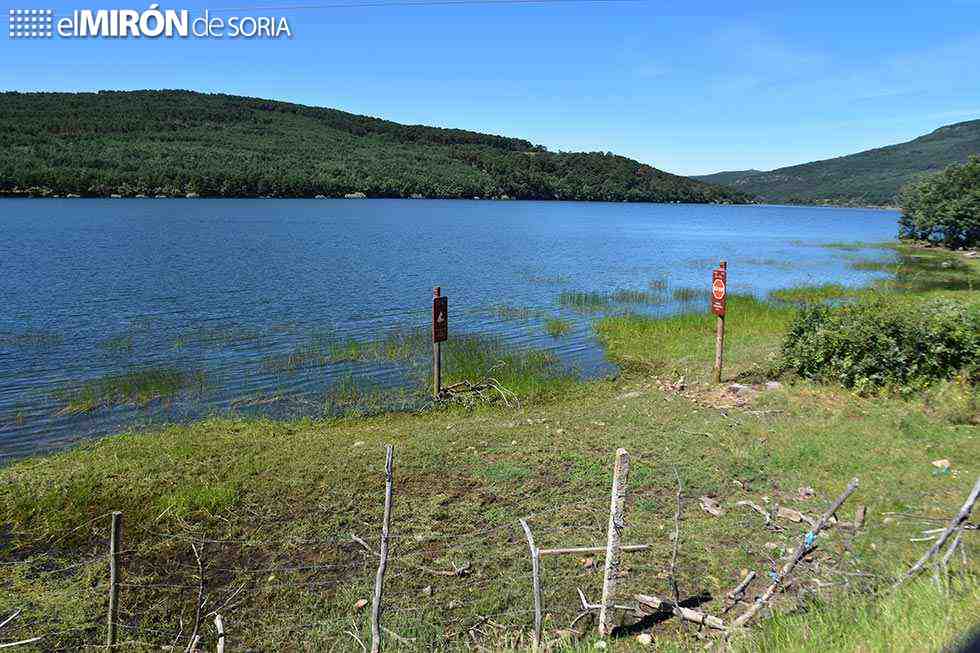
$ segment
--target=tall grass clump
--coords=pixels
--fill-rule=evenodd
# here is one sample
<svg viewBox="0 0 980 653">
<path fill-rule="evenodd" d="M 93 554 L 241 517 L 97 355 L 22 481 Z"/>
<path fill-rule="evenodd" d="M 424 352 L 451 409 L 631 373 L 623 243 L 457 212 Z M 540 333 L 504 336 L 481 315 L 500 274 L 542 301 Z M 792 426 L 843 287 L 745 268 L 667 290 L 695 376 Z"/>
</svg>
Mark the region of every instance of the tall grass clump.
<svg viewBox="0 0 980 653">
<path fill-rule="evenodd" d="M 567 291 L 559 294 L 558 302 L 560 306 L 582 312 L 593 312 L 602 310 L 609 307 L 611 302 L 609 296 L 603 293 L 597 292 Z"/>
<path fill-rule="evenodd" d="M 707 301 L 710 296 L 710 291 L 705 288 L 680 287 L 675 289 L 672 294 L 673 299 L 680 302 L 691 302 L 701 300 Z"/>
<path fill-rule="evenodd" d="M 777 368 L 804 378 L 833 383 L 865 393 L 887 388 L 905 391 L 922 388 L 935 381 L 948 379 L 965 370 L 975 377 L 980 356 L 980 309 L 952 299 L 936 298 L 918 302 L 874 296 L 856 303 L 837 307 L 818 305 L 804 308 L 798 314 L 785 338 Z"/>
<path fill-rule="evenodd" d="M 144 406 L 156 400 L 171 399 L 184 390 L 195 388 L 203 390 L 206 384 L 206 376 L 204 371 L 186 371 L 173 368 L 143 368 L 87 381 L 78 385 L 60 390 L 54 393 L 54 397 L 65 404 L 61 412 L 68 414 L 84 413 L 97 409 L 129 404 L 140 406 Z"/>
<path fill-rule="evenodd" d="M 810 304 L 828 302 L 858 297 L 861 293 L 859 289 L 848 288 L 838 283 L 831 283 L 820 285 L 801 285 L 775 290 L 769 293 L 770 298 L 779 301 L 794 304 Z"/>
<path fill-rule="evenodd" d="M 596 332 L 611 358 L 621 365 L 671 375 L 683 375 L 689 380 L 706 380 L 709 376 L 714 354 L 716 319 L 705 303 L 704 310 L 686 312 L 660 317 L 631 314 L 605 317 L 595 324 Z M 792 321 L 795 310 L 790 306 L 762 300 L 750 295 L 730 294 L 727 301 L 726 333 L 726 375 L 735 375 L 768 363 L 778 352 L 778 343 Z"/>
<path fill-rule="evenodd" d="M 470 335 L 451 338 L 443 346 L 443 356 L 444 384 L 449 385 L 466 380 L 475 383 L 491 378 L 501 386 L 521 397 L 533 397 L 550 393 L 575 380 L 575 375 L 564 367 L 556 355 L 548 351 L 535 349 L 519 349 L 509 346 L 501 338 Z"/>
<path fill-rule="evenodd" d="M 545 330 L 551 337 L 556 338 L 560 337 L 571 331 L 572 325 L 567 321 L 560 318 L 550 318 L 545 321 Z"/>
<path fill-rule="evenodd" d="M 626 290 L 618 290 L 612 293 L 611 298 L 613 302 L 621 304 L 652 305 L 662 304 L 666 302 L 666 298 L 662 292 L 652 292 L 624 289 Z"/>
</svg>

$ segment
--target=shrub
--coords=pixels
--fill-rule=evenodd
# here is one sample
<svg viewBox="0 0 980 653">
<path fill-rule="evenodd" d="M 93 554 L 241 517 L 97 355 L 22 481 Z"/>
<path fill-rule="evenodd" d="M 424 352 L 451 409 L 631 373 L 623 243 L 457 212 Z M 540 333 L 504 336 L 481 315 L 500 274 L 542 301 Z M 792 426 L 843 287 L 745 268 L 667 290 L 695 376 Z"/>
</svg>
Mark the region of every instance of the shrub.
<svg viewBox="0 0 980 653">
<path fill-rule="evenodd" d="M 856 303 L 837 307 L 815 305 L 803 308 L 797 315 L 783 345 L 777 371 L 795 373 L 804 378 L 840 384 L 864 393 L 886 388 L 905 390 L 923 387 L 936 380 L 950 378 L 962 370 L 975 375 L 980 349 L 980 311 L 954 300 L 938 299 L 921 302 L 886 300 L 879 296 Z"/>
</svg>

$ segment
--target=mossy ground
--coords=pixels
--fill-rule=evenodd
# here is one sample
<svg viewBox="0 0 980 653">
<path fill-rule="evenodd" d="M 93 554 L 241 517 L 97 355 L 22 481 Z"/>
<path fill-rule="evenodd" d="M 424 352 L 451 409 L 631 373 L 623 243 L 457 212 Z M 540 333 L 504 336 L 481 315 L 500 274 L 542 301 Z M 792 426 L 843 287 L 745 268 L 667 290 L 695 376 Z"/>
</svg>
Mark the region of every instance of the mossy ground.
<svg viewBox="0 0 980 653">
<path fill-rule="evenodd" d="M 5 562 L 0 614 L 25 609 L 1 634 L 4 640 L 55 631 L 38 649 L 72 648 L 104 641 L 108 511 L 124 512 L 126 552 L 121 600 L 122 639 L 143 650 L 188 639 L 200 584 L 192 544 L 203 553 L 206 613 L 218 608 L 225 620 L 231 650 L 359 650 L 352 634 L 366 640 L 369 608 L 356 606 L 370 596 L 376 560 L 351 540 L 352 533 L 374 545 L 381 523 L 384 443 L 396 446 L 393 558 L 386 581 L 386 626 L 410 643 L 389 639 L 389 650 L 517 649 L 528 644 L 531 602 L 527 546 L 516 520 L 527 516 L 540 547 L 604 543 L 613 452 L 624 446 L 633 457 L 626 540 L 651 543 L 650 551 L 629 555 L 619 596 L 642 592 L 671 596 L 668 578 L 677 476 L 685 488 L 676 573 L 681 597 L 702 597 L 704 609 L 717 614 L 744 570 L 759 571 L 758 591 L 780 556 L 798 543 L 807 527 L 783 521 L 781 531 L 766 530 L 758 514 L 735 505 L 738 501 L 775 502 L 817 516 L 855 475 L 862 485 L 839 515 L 847 521 L 859 504 L 868 507 L 867 526 L 854 537 L 837 528 L 821 539 L 817 558 L 797 573 L 797 591 L 781 596 L 776 618 L 758 624 L 734 646 L 753 651 L 840 650 L 880 651 L 933 649 L 970 629 L 980 610 L 974 542 L 970 566 L 954 565 L 951 586 L 939 592 L 927 577 L 892 598 L 872 596 L 929 545 L 909 542 L 927 523 L 888 512 L 947 518 L 955 512 L 980 471 L 980 431 L 975 424 L 976 388 L 953 380 L 917 397 L 859 397 L 838 388 L 801 383 L 768 392 L 741 408 L 718 401 L 708 381 L 715 329 L 711 316 L 678 316 L 657 320 L 615 316 L 597 327 L 613 358 L 627 364 L 619 379 L 534 387 L 520 408 L 483 405 L 349 419 L 291 421 L 217 419 L 109 438 L 60 454 L 25 460 L 0 470 L 0 561 Z M 545 635 L 555 650 L 593 650 L 595 636 L 569 637 L 579 587 L 595 602 L 602 584 L 600 555 L 544 559 Z M 727 380 L 751 373 L 778 345 L 793 307 L 735 297 L 730 305 Z M 977 301 L 966 279 L 977 272 L 975 261 L 964 269 L 936 266 L 907 281 L 920 294 L 947 293 Z M 659 650 L 701 650 L 695 631 L 671 619 L 644 624 Z M 718 518 L 699 509 L 698 497 L 714 497 L 726 511 Z M 632 633 L 609 640 L 615 650 L 640 649 Z M 216 644 L 209 616 L 202 629 L 202 647 Z M 945 474 L 930 463 L 943 457 L 951 462 Z"/>
</svg>

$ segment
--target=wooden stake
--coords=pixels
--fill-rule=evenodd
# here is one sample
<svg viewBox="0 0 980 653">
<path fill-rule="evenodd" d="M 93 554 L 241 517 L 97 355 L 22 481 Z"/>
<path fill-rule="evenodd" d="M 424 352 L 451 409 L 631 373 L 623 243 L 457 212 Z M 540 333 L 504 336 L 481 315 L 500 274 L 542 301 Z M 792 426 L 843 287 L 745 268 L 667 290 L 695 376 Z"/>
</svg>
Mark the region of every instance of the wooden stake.
<svg viewBox="0 0 980 653">
<path fill-rule="evenodd" d="M 214 618 L 214 622 L 217 633 L 217 653 L 224 653 L 225 649 L 225 636 L 221 614 L 215 614 Z"/>
<path fill-rule="evenodd" d="M 110 579 L 107 632 L 106 646 L 110 648 L 115 647 L 117 638 L 118 604 L 120 568 L 119 560 L 122 536 L 122 512 L 114 511 L 111 515 L 110 556 Z"/>
<path fill-rule="evenodd" d="M 389 544 L 389 532 L 392 502 L 393 482 L 393 445 L 386 445 L 385 479 L 385 495 L 383 521 L 380 545 L 380 558 L 375 583 L 372 610 L 372 636 L 371 653 L 379 653 L 381 649 L 381 625 L 380 625 L 384 576 L 387 564 Z"/>
<path fill-rule="evenodd" d="M 625 527 L 624 510 L 629 469 L 629 453 L 621 447 L 616 453 L 614 469 L 604 571 L 604 576 L 598 627 L 600 635 L 607 636 L 612 632 L 613 627 L 612 623 L 615 587 L 619 570 L 621 549 L 620 544 L 622 532 Z"/>
<path fill-rule="evenodd" d="M 529 526 L 525 520 L 521 518 L 520 523 L 526 535 L 530 551 L 532 566 L 532 584 L 534 608 L 534 626 L 532 647 L 535 652 L 540 649 L 542 628 L 542 606 L 540 572 L 540 550 L 535 546 L 532 534 Z"/>
</svg>

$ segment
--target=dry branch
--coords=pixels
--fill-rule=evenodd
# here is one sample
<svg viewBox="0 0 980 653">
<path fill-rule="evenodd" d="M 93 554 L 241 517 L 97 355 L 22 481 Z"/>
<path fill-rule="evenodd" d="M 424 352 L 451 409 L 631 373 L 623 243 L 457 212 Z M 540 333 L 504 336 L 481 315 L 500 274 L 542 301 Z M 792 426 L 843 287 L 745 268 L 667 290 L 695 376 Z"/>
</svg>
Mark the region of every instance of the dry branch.
<svg viewBox="0 0 980 653">
<path fill-rule="evenodd" d="M 980 476 L 976 482 L 960 510 L 936 541 L 922 557 L 892 586 L 892 591 L 900 585 L 920 573 L 925 565 L 945 544 L 949 538 L 969 517 L 973 507 L 980 495 Z"/>
<path fill-rule="evenodd" d="M 640 611 L 645 614 L 653 614 L 667 610 L 671 611 L 674 615 L 683 620 L 702 625 L 720 631 L 728 631 L 724 622 L 719 618 L 694 609 L 683 607 L 673 602 L 663 600 L 653 595 L 638 594 L 634 596 L 638 602 Z"/>
<path fill-rule="evenodd" d="M 779 574 L 761 595 L 738 617 L 732 623 L 733 628 L 737 628 L 748 622 L 778 591 L 782 583 L 793 571 L 801 559 L 812 549 L 816 542 L 816 538 L 836 512 L 857 488 L 859 483 L 855 477 L 830 508 L 821 517 L 812 530 L 807 533 L 791 558 L 784 566 Z"/>
<path fill-rule="evenodd" d="M 379 653 L 381 649 L 381 629 L 380 624 L 384 576 L 387 567 L 389 543 L 389 533 L 392 503 L 393 483 L 393 445 L 386 445 L 385 477 L 385 494 L 383 520 L 380 544 L 379 564 L 376 576 L 372 607 L 372 632 L 371 653 Z"/>
</svg>

